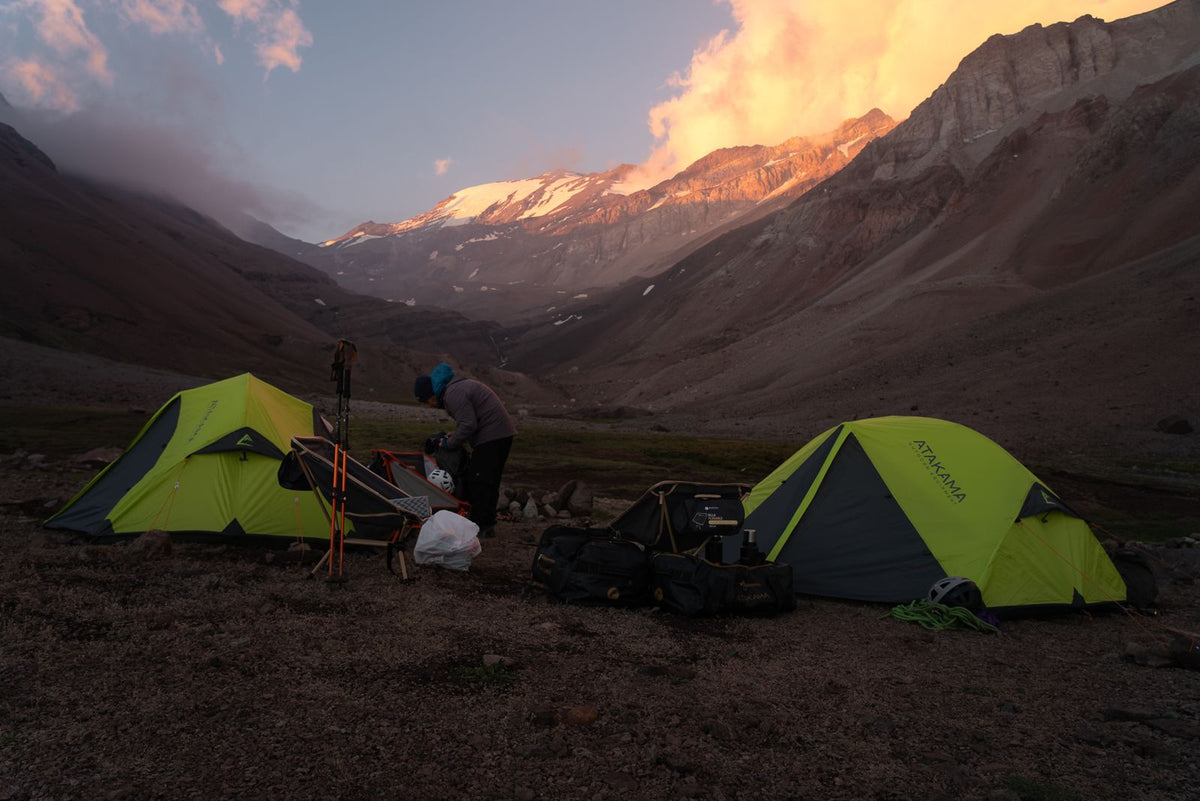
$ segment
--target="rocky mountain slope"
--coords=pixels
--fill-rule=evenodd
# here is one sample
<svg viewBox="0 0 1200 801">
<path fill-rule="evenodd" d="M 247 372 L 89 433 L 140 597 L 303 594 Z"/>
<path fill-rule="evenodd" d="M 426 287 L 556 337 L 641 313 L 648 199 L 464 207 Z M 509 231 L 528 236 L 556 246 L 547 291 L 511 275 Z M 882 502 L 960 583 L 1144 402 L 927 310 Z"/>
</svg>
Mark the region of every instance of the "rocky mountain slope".
<svg viewBox="0 0 1200 801">
<path fill-rule="evenodd" d="M 349 292 L 315 269 L 266 248 L 246 243 L 208 218 L 170 201 L 96 185 L 60 174 L 51 160 L 13 127 L 0 123 L 0 273 L 6 288 L 0 299 L 0 337 L 201 376 L 222 377 L 249 370 L 287 386 L 327 381 L 333 344 L 339 338 L 353 339 L 374 355 L 360 372 L 363 389 L 398 400 L 409 398 L 412 376 L 449 352 L 463 363 L 497 364 L 496 324 L 469 321 L 460 314 L 436 309 L 416 309 Z"/>
<path fill-rule="evenodd" d="M 714 234 L 774 212 L 847 164 L 868 142 L 893 128 L 895 122 L 877 109 L 824 135 L 793 138 L 776 146 L 744 146 L 715 151 L 670 179 L 646 189 L 634 189 L 635 168 L 626 164 L 605 173 L 583 175 L 555 172 L 525 180 L 496 183 L 465 189 L 440 202 L 434 209 L 406 221 L 384 224 L 368 222 L 298 257 L 336 277 L 342 285 L 364 294 L 464 310 L 501 320 L 529 307 L 571 297 L 594 287 L 613 286 L 631 277 L 659 272 Z"/>
<path fill-rule="evenodd" d="M 1073 23 L 1034 27 L 983 43 L 902 125 L 867 146 L 851 164 L 779 213 L 714 240 L 660 275 L 639 279 L 607 299 L 566 304 L 521 333 L 514 364 L 584 385 L 597 404 L 697 415 L 725 426 L 742 421 L 808 436 L 842 418 L 918 410 L 987 427 L 1019 414 L 1029 444 L 1087 440 L 1099 448 L 1122 427 L 1149 432 L 1158 418 L 1173 412 L 1200 416 L 1200 388 L 1191 377 L 1200 349 L 1197 337 L 1200 171 L 1200 2 L 1182 0 L 1157 11 L 1109 24 L 1087 17 Z"/>
</svg>

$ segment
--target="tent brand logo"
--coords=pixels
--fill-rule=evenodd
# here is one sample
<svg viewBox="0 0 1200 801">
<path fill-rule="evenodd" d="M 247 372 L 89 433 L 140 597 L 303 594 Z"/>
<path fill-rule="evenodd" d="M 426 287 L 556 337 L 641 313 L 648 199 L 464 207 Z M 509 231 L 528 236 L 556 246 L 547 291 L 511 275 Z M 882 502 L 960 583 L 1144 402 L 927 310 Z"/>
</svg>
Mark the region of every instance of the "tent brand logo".
<svg viewBox="0 0 1200 801">
<path fill-rule="evenodd" d="M 197 423 L 187 441 L 189 443 L 196 438 L 204 427 L 208 419 L 218 404 L 218 400 L 214 399 L 210 403 L 208 407 L 201 418 Z"/>
<path fill-rule="evenodd" d="M 927 470 L 934 479 L 941 482 L 943 491 L 949 499 L 957 503 L 962 503 L 967 497 L 965 490 L 955 481 L 949 470 L 939 459 L 931 446 L 925 440 L 914 440 L 910 444 L 916 454 L 924 463 Z"/>
<path fill-rule="evenodd" d="M 237 446 L 244 447 L 253 447 L 253 440 L 250 434 L 244 434 L 236 443 Z"/>
</svg>

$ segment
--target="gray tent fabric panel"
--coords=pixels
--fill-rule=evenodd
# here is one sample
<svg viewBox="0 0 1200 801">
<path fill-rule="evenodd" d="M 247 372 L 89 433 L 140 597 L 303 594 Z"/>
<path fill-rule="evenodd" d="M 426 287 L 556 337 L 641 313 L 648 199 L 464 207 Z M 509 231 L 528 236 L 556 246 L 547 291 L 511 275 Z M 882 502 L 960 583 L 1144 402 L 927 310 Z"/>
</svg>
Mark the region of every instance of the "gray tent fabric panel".
<svg viewBox="0 0 1200 801">
<path fill-rule="evenodd" d="M 742 526 L 743 530 L 755 530 L 758 549 L 764 553 L 769 553 L 793 516 L 819 472 L 834 444 L 840 435 L 843 426 L 838 426 L 816 450 L 765 500 L 747 517 Z"/>
<path fill-rule="evenodd" d="M 101 472 L 85 493 L 45 523 L 48 528 L 68 530 L 96 536 L 111 533 L 111 526 L 106 519 L 113 508 L 145 475 L 156 463 L 177 429 L 180 412 L 180 401 L 177 396 L 154 420 L 128 450 Z"/>
<path fill-rule="evenodd" d="M 809 594 L 888 603 L 908 602 L 925 596 L 931 584 L 947 575 L 896 501 L 860 444 L 852 435 L 845 440 L 804 517 L 777 558 L 792 565 L 794 590 Z"/>
<path fill-rule="evenodd" d="M 220 453 L 234 451 L 248 451 L 279 460 L 283 460 L 284 454 L 270 440 L 250 427 L 242 427 L 226 435 L 209 445 L 196 451 L 190 455 Z"/>
<path fill-rule="evenodd" d="M 1070 516 L 1082 519 L 1082 517 L 1072 509 L 1047 488 L 1039 483 L 1033 483 L 1018 515 L 1018 519 L 1040 515 L 1053 510 L 1060 511 Z"/>
</svg>

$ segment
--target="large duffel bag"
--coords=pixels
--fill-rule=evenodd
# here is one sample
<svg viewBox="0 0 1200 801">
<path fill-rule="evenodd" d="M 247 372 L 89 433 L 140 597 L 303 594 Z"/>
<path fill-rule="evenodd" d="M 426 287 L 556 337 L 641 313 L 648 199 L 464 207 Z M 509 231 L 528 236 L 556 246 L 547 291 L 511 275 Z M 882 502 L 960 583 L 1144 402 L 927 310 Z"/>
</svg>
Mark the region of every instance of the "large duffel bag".
<svg viewBox="0 0 1200 801">
<path fill-rule="evenodd" d="M 657 553 L 652 559 L 652 595 L 655 603 L 664 609 L 688 617 L 722 615 L 769 616 L 794 609 L 795 603 L 792 587 L 792 569 L 788 563 L 734 564 L 717 564 L 690 554 Z"/>
<path fill-rule="evenodd" d="M 634 606 L 650 603 L 650 554 L 642 544 L 621 538 L 608 529 L 588 529 L 563 526 L 550 526 L 543 534 L 535 553 L 532 566 L 532 579 L 547 585 L 553 597 L 565 603 Z"/>
<path fill-rule="evenodd" d="M 739 484 L 701 484 L 690 482 L 668 481 L 658 483 L 650 488 L 611 524 L 611 529 L 627 539 L 639 541 L 655 551 L 682 553 L 702 547 L 712 538 L 734 534 L 739 530 L 744 517 L 742 500 L 751 490 L 751 486 Z"/>
</svg>

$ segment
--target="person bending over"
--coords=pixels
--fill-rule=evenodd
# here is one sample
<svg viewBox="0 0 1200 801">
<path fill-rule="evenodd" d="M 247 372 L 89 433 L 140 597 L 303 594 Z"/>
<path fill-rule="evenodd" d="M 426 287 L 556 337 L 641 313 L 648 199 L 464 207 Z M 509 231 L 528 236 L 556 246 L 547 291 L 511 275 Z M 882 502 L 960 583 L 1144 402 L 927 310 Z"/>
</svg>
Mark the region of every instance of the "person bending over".
<svg viewBox="0 0 1200 801">
<path fill-rule="evenodd" d="M 457 375 L 449 364 L 444 362 L 437 365 L 429 375 L 418 376 L 413 386 L 417 402 L 445 410 L 455 422 L 457 428 L 442 444 L 450 452 L 470 447 L 466 477 L 465 498 L 471 506 L 469 518 L 480 527 L 480 537 L 493 537 L 501 479 L 516 431 L 515 425 L 495 392 L 485 384 L 477 380 Z"/>
</svg>

